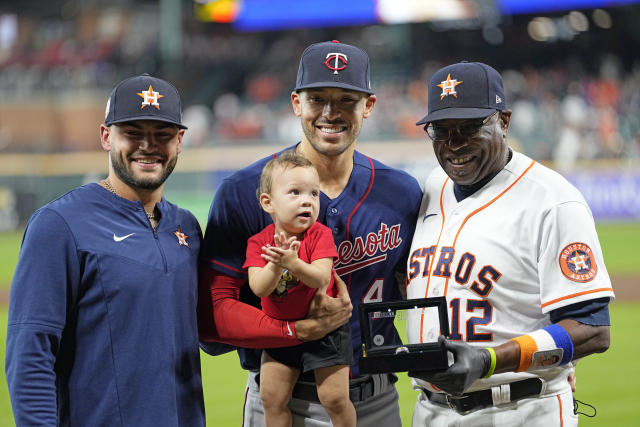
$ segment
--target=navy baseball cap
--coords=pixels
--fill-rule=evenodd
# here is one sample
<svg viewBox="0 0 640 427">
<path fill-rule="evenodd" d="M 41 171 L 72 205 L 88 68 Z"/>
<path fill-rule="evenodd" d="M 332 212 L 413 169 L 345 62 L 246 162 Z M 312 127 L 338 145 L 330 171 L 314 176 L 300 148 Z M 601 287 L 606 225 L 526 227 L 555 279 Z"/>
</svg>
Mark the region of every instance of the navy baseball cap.
<svg viewBox="0 0 640 427">
<path fill-rule="evenodd" d="M 157 120 L 173 124 L 184 129 L 188 128 L 181 123 L 182 116 L 180 96 L 176 88 L 167 81 L 145 74 L 131 77 L 122 81 L 113 89 L 107 102 L 105 114 L 105 124 L 108 125 L 137 120 Z"/>
<path fill-rule="evenodd" d="M 428 114 L 415 124 L 418 125 L 427 124 L 434 121 L 446 119 L 470 119 L 483 118 L 492 114 L 497 110 L 506 110 L 506 100 L 504 94 L 503 83 L 500 74 L 493 68 L 483 63 L 463 61 L 440 69 L 431 77 L 428 88 Z"/>
<path fill-rule="evenodd" d="M 332 41 L 313 44 L 306 48 L 301 57 L 296 82 L 295 91 L 312 88 L 329 87 L 334 87 L 363 92 L 369 94 L 373 94 L 370 82 L 370 64 L 368 55 L 360 48 L 334 40 Z"/>
</svg>

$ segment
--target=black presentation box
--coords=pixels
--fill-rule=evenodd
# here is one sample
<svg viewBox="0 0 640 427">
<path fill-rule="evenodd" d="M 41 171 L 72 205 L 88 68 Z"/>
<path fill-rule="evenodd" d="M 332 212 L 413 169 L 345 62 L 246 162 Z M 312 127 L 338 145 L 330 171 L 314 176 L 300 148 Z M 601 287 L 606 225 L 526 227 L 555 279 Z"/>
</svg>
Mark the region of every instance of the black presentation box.
<svg viewBox="0 0 640 427">
<path fill-rule="evenodd" d="M 360 325 L 363 353 L 359 363 L 361 373 L 366 374 L 398 372 L 420 370 L 444 370 L 448 368 L 447 350 L 437 342 L 412 344 L 404 343 L 399 346 L 377 345 L 371 335 L 371 322 L 383 319 L 390 321 L 394 320 L 404 310 L 420 310 L 421 314 L 427 308 L 437 308 L 441 334 L 449 338 L 449 328 L 446 299 L 445 297 L 434 297 L 430 298 L 414 299 L 403 301 L 364 303 L 359 306 Z"/>
</svg>

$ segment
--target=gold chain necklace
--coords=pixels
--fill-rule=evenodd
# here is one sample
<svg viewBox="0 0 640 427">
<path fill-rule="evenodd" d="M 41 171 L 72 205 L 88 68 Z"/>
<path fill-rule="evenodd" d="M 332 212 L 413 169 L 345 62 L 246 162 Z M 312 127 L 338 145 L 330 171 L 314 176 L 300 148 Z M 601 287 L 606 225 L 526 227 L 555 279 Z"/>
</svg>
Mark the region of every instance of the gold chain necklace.
<svg viewBox="0 0 640 427">
<path fill-rule="evenodd" d="M 120 196 L 107 178 L 101 181 L 107 189 L 115 195 L 121 197 L 123 196 Z M 150 220 L 155 220 L 157 219 L 154 212 L 148 212 L 145 210 L 146 217 Z"/>
</svg>

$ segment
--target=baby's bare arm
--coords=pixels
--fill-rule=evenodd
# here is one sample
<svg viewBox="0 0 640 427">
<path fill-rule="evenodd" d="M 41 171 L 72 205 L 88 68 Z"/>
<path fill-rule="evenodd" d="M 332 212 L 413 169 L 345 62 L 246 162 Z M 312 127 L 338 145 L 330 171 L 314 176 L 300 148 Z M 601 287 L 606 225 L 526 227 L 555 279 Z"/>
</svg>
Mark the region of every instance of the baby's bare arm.
<svg viewBox="0 0 640 427">
<path fill-rule="evenodd" d="M 303 283 L 308 286 L 314 288 L 326 288 L 330 282 L 332 272 L 333 258 L 323 258 L 315 260 L 311 263 L 307 263 L 297 258 L 291 262 L 284 265 L 289 271 Z"/>
<path fill-rule="evenodd" d="M 274 291 L 282 274 L 283 269 L 277 265 L 269 261 L 264 267 L 249 267 L 248 271 L 249 281 L 249 285 L 256 296 L 261 297 L 267 297 Z"/>
</svg>

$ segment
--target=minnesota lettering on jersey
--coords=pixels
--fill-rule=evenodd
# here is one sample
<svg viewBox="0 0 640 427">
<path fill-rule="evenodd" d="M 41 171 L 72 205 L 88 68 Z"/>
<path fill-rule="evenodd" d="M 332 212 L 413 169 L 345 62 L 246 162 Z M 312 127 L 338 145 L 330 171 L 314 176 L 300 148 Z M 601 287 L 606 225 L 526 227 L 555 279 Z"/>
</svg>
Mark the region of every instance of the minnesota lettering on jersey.
<svg viewBox="0 0 640 427">
<path fill-rule="evenodd" d="M 397 224 L 389 227 L 387 224 L 381 222 L 380 229 L 376 232 L 367 233 L 366 237 L 361 236 L 357 236 L 352 240 L 346 240 L 340 243 L 337 249 L 338 257 L 334 265 L 336 272 L 340 275 L 344 275 L 379 262 L 385 261 L 387 257 L 387 252 L 400 246 L 402 242 L 400 235 L 401 224 Z"/>
<path fill-rule="evenodd" d="M 466 252 L 461 256 L 455 265 L 453 263 L 455 251 L 454 247 L 442 247 L 436 262 L 433 258 L 436 247 L 436 245 L 417 249 L 410 255 L 408 277 L 409 283 L 421 273 L 423 278 L 429 275 L 429 271 L 432 264 L 436 265 L 431 271 L 431 276 L 438 277 L 450 278 L 455 267 L 454 279 L 459 285 L 464 286 L 469 282 L 474 267 L 476 263 L 476 258 L 473 254 Z M 482 297 L 487 297 L 493 288 L 493 284 L 498 281 L 502 274 L 491 265 L 485 265 L 480 268 L 469 289 Z"/>
</svg>

